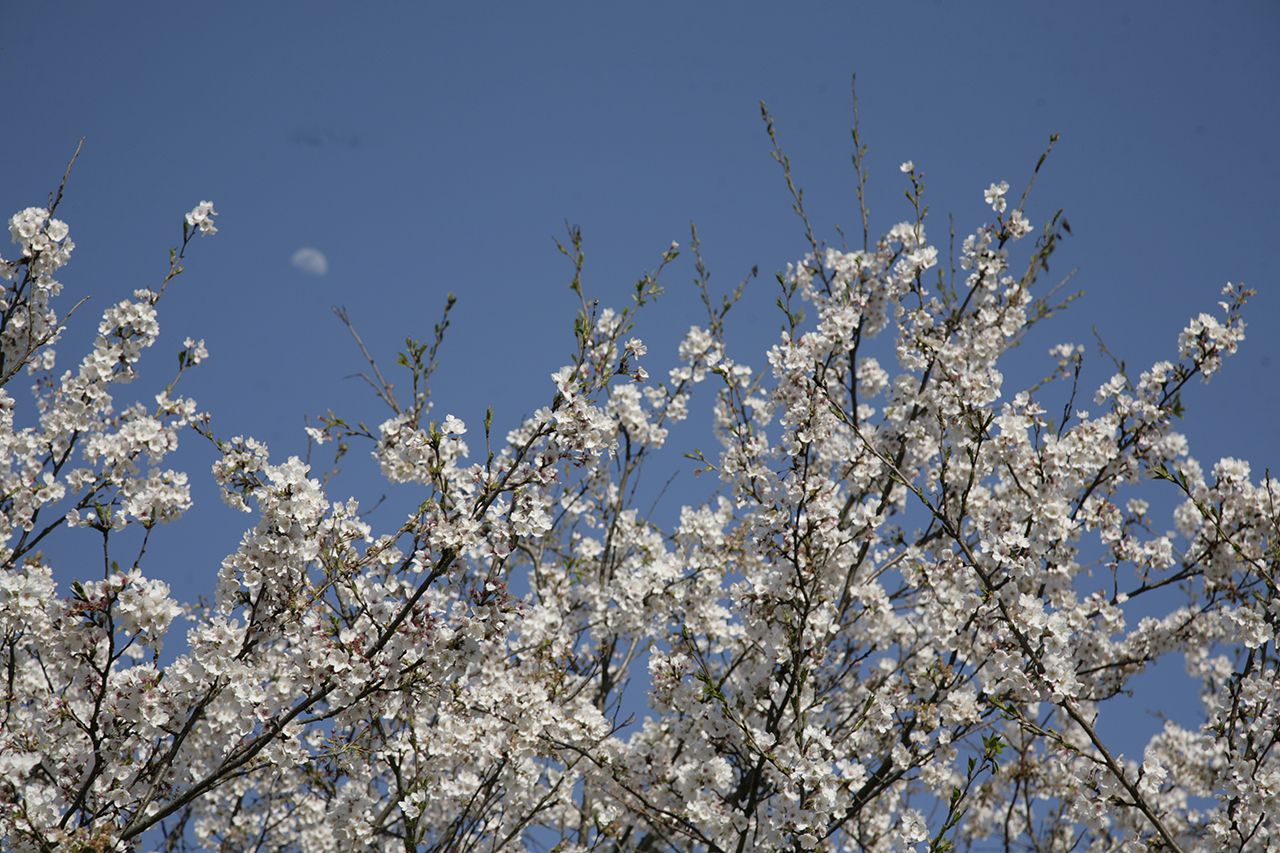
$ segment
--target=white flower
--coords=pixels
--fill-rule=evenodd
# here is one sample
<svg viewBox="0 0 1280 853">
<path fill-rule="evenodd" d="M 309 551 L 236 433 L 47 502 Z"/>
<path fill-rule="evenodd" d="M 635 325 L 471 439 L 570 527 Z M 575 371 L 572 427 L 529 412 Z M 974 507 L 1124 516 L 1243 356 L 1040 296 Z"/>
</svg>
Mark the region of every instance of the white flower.
<svg viewBox="0 0 1280 853">
<path fill-rule="evenodd" d="M 217 229 L 213 222 L 213 218 L 217 213 L 211 201 L 202 201 L 185 216 L 185 222 L 188 228 L 198 229 L 202 235 L 217 233 Z"/>
<path fill-rule="evenodd" d="M 1015 209 L 1010 216 L 1006 226 L 1011 236 L 1015 239 L 1019 239 L 1029 233 L 1033 230 L 1031 223 L 1025 216 L 1021 209 Z"/>
<path fill-rule="evenodd" d="M 129 574 L 118 576 L 118 583 L 124 587 L 120 594 L 117 618 L 126 634 L 145 633 L 156 639 L 165 632 L 173 618 L 181 613 L 181 608 L 169 596 L 170 588 L 164 581 L 142 578 L 136 570 Z"/>
<path fill-rule="evenodd" d="M 997 214 L 1002 213 L 1007 209 L 1007 201 L 1005 196 L 1009 189 L 1009 185 L 1005 180 L 998 183 L 992 183 L 984 192 L 984 202 L 990 206 Z"/>
<path fill-rule="evenodd" d="M 464 422 L 450 413 L 445 419 L 440 428 L 441 432 L 448 435 L 462 435 L 467 432 L 467 428 Z"/>
<path fill-rule="evenodd" d="M 207 358 L 208 352 L 204 339 L 196 340 L 189 337 L 184 340 L 184 363 L 190 365 L 195 365 L 199 364 Z"/>
<path fill-rule="evenodd" d="M 914 162 L 910 160 L 902 162 L 899 168 L 902 173 L 910 173 L 915 170 Z"/>
</svg>

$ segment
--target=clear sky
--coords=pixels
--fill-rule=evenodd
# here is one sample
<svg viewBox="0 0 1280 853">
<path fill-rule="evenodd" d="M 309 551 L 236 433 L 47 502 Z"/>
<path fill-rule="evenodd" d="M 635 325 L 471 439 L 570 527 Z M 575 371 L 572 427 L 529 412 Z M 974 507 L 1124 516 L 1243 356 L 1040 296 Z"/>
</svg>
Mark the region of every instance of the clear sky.
<svg viewBox="0 0 1280 853">
<path fill-rule="evenodd" d="M 1275 466 L 1280 366 L 1280 156 L 1280 7 L 1271 2 L 979 3 L 414 3 L 410 2 L 0 3 L 0 75 L 8 89 L 0 153 L 2 215 L 45 201 L 79 138 L 87 138 L 60 215 L 70 223 L 77 253 L 62 277 L 70 298 L 92 293 L 89 313 L 160 279 L 183 212 L 207 197 L 218 206 L 220 233 L 195 245 L 185 274 L 161 308 L 162 339 L 137 392 L 148 397 L 166 380 L 183 337 L 205 338 L 212 354 L 185 388 L 215 415 L 215 432 L 262 437 L 278 459 L 304 450 L 303 417 L 330 409 L 377 424 L 384 417 L 354 374 L 363 364 L 330 309 L 344 304 L 374 351 L 389 364 L 405 335 L 427 337 L 449 290 L 460 296 L 435 389 L 438 408 L 478 425 L 488 404 L 504 428 L 551 397 L 547 375 L 565 361 L 572 344 L 568 266 L 553 246 L 568 220 L 584 228 L 588 290 L 607 304 L 624 304 L 629 286 L 696 220 L 715 283 L 727 288 L 758 264 L 762 279 L 730 321 L 738 359 L 757 365 L 776 330 L 771 275 L 806 250 L 759 119 L 758 100 L 768 101 L 822 237 L 857 223 L 850 155 L 850 74 L 857 72 L 868 159 L 873 232 L 909 217 L 897 164 L 909 158 L 925 173 L 935 239 L 943 240 L 949 213 L 962 233 L 983 221 L 982 189 L 1001 178 L 1020 189 L 1052 131 L 1062 135 L 1028 209 L 1035 225 L 1062 206 L 1074 230 L 1054 266 L 1087 293 L 1025 358 L 1027 375 L 1043 373 L 1049 343 L 1091 340 L 1094 325 L 1113 351 L 1138 368 L 1176 351 L 1176 335 L 1190 315 L 1212 308 L 1225 281 L 1242 281 L 1259 290 L 1249 313 L 1249 338 L 1218 380 L 1189 393 L 1186 431 L 1202 461 L 1228 454 Z M 197 508 L 156 542 L 152 572 L 170 580 L 182 598 L 209 591 L 219 558 L 232 549 L 246 519 L 220 507 L 206 476 L 212 453 L 188 447 Z M 666 278 L 668 293 L 639 329 L 650 344 L 650 371 L 668 366 L 681 331 L 700 317 L 684 257 Z M 93 328 L 88 313 L 60 349 L 69 362 Z M 1094 385 L 1110 375 L 1091 347 Z M 354 486 L 362 500 L 381 494 L 371 480 Z M 304 247 L 323 254 L 299 266 L 290 260 Z M 687 476 L 669 494 L 677 507 Z"/>
</svg>

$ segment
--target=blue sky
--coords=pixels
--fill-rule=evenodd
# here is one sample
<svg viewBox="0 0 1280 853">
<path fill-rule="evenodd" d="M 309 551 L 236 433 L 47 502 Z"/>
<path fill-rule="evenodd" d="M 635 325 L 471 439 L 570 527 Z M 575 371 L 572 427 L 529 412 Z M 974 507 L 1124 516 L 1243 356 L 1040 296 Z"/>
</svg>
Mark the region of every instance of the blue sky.
<svg viewBox="0 0 1280 853">
<path fill-rule="evenodd" d="M 435 389 L 438 416 L 451 411 L 477 426 L 489 404 L 503 428 L 550 398 L 548 376 L 570 354 L 573 305 L 566 264 L 551 242 L 575 222 L 586 234 L 588 292 L 622 306 L 629 287 L 696 220 L 715 283 L 727 289 L 757 264 L 762 278 L 730 321 L 737 358 L 756 365 L 778 326 L 770 280 L 806 248 L 760 122 L 758 100 L 768 101 L 820 235 L 836 242 L 835 223 L 852 232 L 858 218 L 849 158 L 850 74 L 858 73 L 874 232 L 909 216 L 897 163 L 910 158 L 924 172 L 937 240 L 952 213 L 962 233 L 983 221 L 982 188 L 1003 178 L 1019 189 L 1052 131 L 1062 139 L 1038 182 L 1029 212 L 1035 225 L 1062 206 L 1074 230 L 1054 265 L 1087 294 L 1010 368 L 1040 374 L 1049 343 L 1092 340 L 1092 327 L 1135 368 L 1171 353 L 1186 318 L 1212 308 L 1225 281 L 1243 281 L 1259 290 L 1249 313 L 1249 339 L 1218 380 L 1189 393 L 1186 430 L 1199 459 L 1242 456 L 1260 470 L 1275 462 L 1280 368 L 1279 137 L 1280 8 L 1270 3 L 948 3 L 494 4 L 289 2 L 208 4 L 10 4 L 1 13 L 0 75 L 10 84 L 0 186 L 3 215 L 46 199 L 80 136 L 87 139 L 62 209 L 78 248 L 63 278 L 70 298 L 92 293 L 89 313 L 160 279 L 183 212 L 207 197 L 217 204 L 221 233 L 194 246 L 186 274 L 161 309 L 163 337 L 138 395 L 158 389 L 184 336 L 206 339 L 212 356 L 185 388 L 213 413 L 216 432 L 262 437 L 278 458 L 304 451 L 303 418 L 329 409 L 377 424 L 383 415 L 353 374 L 363 366 L 330 307 L 345 305 L 374 352 L 389 364 L 406 334 L 427 337 L 449 290 L 460 296 Z M 188 440 L 197 508 L 154 545 L 152 567 L 185 597 L 210 590 L 217 564 L 247 519 L 220 507 L 205 475 L 213 456 Z M 667 275 L 668 293 L 639 328 L 650 344 L 650 370 L 667 366 L 683 328 L 700 318 L 686 255 Z M 326 275 L 300 270 L 290 258 L 308 246 L 326 256 Z M 79 353 L 93 325 L 84 321 L 61 347 L 66 360 Z M 687 476 L 672 485 L 671 506 L 692 494 Z M 377 499 L 373 481 L 353 481 L 360 498 Z M 1094 384 L 1109 375 L 1090 347 Z M 696 423 L 689 443 L 710 445 Z"/>
</svg>

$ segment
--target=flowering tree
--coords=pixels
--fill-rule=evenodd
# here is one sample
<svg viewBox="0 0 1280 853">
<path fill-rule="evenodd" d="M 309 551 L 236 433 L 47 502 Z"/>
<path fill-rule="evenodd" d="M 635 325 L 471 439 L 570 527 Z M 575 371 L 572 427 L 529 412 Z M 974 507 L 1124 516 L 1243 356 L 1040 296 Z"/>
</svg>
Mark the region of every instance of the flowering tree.
<svg viewBox="0 0 1280 853">
<path fill-rule="evenodd" d="M 691 248 L 707 318 L 684 337 L 677 367 L 660 380 L 648 377 L 632 324 L 680 247 L 668 248 L 625 310 L 602 309 L 584 293 L 580 235 L 560 246 L 573 263 L 576 357 L 550 375 L 546 405 L 505 436 L 432 411 L 428 388 L 448 319 L 400 356 L 410 392 L 399 392 L 370 358 L 370 381 L 390 413 L 375 431 L 329 414 L 309 438 L 344 450 L 366 440 L 384 477 L 417 490 L 398 527 L 375 532 L 354 500 L 333 500 L 300 458 L 276 459 L 254 438 L 224 438 L 177 382 L 207 355 L 202 342 L 186 341 L 175 377 L 145 404 L 114 403 L 158 333 L 157 307 L 196 237 L 216 232 L 210 202 L 189 212 L 163 282 L 105 310 L 91 351 L 59 375 L 53 348 L 72 313 L 53 307 L 73 245 L 56 212 L 61 193 L 9 220 L 17 255 L 0 263 L 0 427 L 3 539 L 0 592 L 0 843 L 5 849 L 464 850 L 554 847 L 559 850 L 1006 849 L 1260 849 L 1280 846 L 1277 484 L 1230 458 L 1204 470 L 1174 428 L 1186 383 L 1213 375 L 1243 337 L 1244 288 L 1227 286 L 1217 314 L 1199 314 L 1177 340 L 1176 359 L 1115 376 L 1096 391 L 1092 415 L 1075 407 L 1084 349 L 1055 346 L 1045 382 L 1019 393 L 1003 387 L 999 360 L 1060 303 L 1037 284 L 1066 224 L 1057 216 L 1037 231 L 1003 182 L 985 191 L 992 214 L 945 264 L 926 236 L 921 173 L 903 163 L 915 215 L 880 238 L 850 252 L 821 245 L 775 138 L 774 146 L 810 250 L 778 277 L 783 333 L 758 364 L 739 360 L 725 348 L 725 320 L 741 291 L 713 296 L 694 232 Z M 213 474 L 227 502 L 255 519 L 220 568 L 212 602 L 181 607 L 143 565 L 150 535 L 191 508 L 187 474 L 163 467 L 183 434 L 217 446 Z M 1157 658 L 1177 651 L 1201 686 L 1205 725 L 1190 730 L 1170 723 L 1130 760 L 1098 735 L 1099 708 Z M 636 507 L 636 483 L 699 385 L 711 387 L 718 455 L 687 454 L 720 490 L 664 531 Z M 41 548 L 55 534 L 100 540 L 103 567 L 60 591 Z M 1144 497 L 1159 488 L 1177 493 L 1176 532 L 1158 533 Z M 192 620 L 184 640 L 170 628 L 184 611 Z M 30 396 L 11 387 L 24 370 L 34 381 Z M 159 655 L 166 638 L 183 649 L 167 663 Z M 643 708 L 623 692 L 648 684 Z M 860 197 L 864 165 L 854 132 Z"/>
</svg>

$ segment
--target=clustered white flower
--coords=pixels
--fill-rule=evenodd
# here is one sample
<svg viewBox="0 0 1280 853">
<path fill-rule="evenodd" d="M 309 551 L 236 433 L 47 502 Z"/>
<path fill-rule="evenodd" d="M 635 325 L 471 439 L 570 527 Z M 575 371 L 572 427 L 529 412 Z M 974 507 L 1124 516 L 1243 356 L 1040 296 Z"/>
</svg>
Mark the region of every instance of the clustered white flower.
<svg viewBox="0 0 1280 853">
<path fill-rule="evenodd" d="M 7 285 L 0 323 L 0 516 L 0 847 L 22 851 L 195 845 L 205 849 L 458 849 L 897 850 L 984 843 L 1051 849 L 1268 849 L 1280 845 L 1280 700 L 1277 482 L 1230 458 L 1204 469 L 1175 428 L 1186 382 L 1215 372 L 1243 338 L 1244 288 L 1228 287 L 1219 314 L 1199 314 L 1178 339 L 1179 359 L 1108 379 L 1093 396 L 1094 414 L 1073 407 L 1085 350 L 1070 342 L 1049 350 L 1050 385 L 1011 392 L 998 365 L 1044 312 L 1034 264 L 1012 262 L 1031 226 L 999 182 L 983 194 L 998 219 L 963 239 L 957 280 L 945 283 L 921 213 L 862 250 L 809 253 L 780 276 L 784 330 L 758 366 L 731 356 L 717 299 L 678 345 L 678 365 L 651 380 L 632 310 L 597 309 L 584 298 L 574 359 L 550 375 L 546 404 L 500 440 L 460 419 L 427 420 L 429 363 L 411 346 L 414 400 L 383 396 L 394 411 L 373 431 L 330 415 L 306 433 L 315 444 L 365 442 L 381 473 L 413 497 L 379 532 L 356 499 L 334 500 L 309 464 L 247 437 L 219 438 L 196 404 L 167 386 L 144 405 L 116 399 L 158 337 L 159 287 L 106 308 L 90 353 L 53 381 L 36 381 L 30 410 L 6 387 L 22 366 L 46 378 L 54 369 L 56 271 L 72 250 L 66 226 L 41 207 L 20 211 L 9 224 L 20 255 L 0 267 Z M 196 553 L 182 570 L 217 572 L 214 600 L 182 608 L 124 544 L 155 536 L 193 505 L 188 475 L 164 465 L 187 434 L 215 442 L 214 478 L 228 504 L 253 516 L 236 549 L 215 565 Z M 1176 653 L 1201 686 L 1204 725 L 1167 724 L 1131 759 L 1107 743 L 1096 722 L 1154 661 Z M 663 528 L 636 489 L 700 385 L 711 385 L 717 454 L 688 456 L 718 489 Z M 94 538 L 106 570 L 59 590 L 42 546 L 52 535 Z M 1178 496 L 1173 530 L 1159 530 L 1151 497 L 1162 487 Z M 186 214 L 183 238 L 216 232 L 209 201 Z M 203 341 L 186 338 L 178 361 L 184 371 L 208 357 Z M 648 706 L 629 726 L 641 690 Z"/>
<path fill-rule="evenodd" d="M 1007 208 L 1007 202 L 1006 195 L 1009 189 L 1009 185 L 1007 181 L 999 181 L 1001 182 L 991 184 L 984 192 L 984 202 L 992 208 L 995 213 L 999 214 L 1004 213 Z"/>
<path fill-rule="evenodd" d="M 185 223 L 188 229 L 197 229 L 201 235 L 208 235 L 218 232 L 212 218 L 218 215 L 211 201 L 201 201 L 198 205 L 185 215 Z"/>
</svg>

